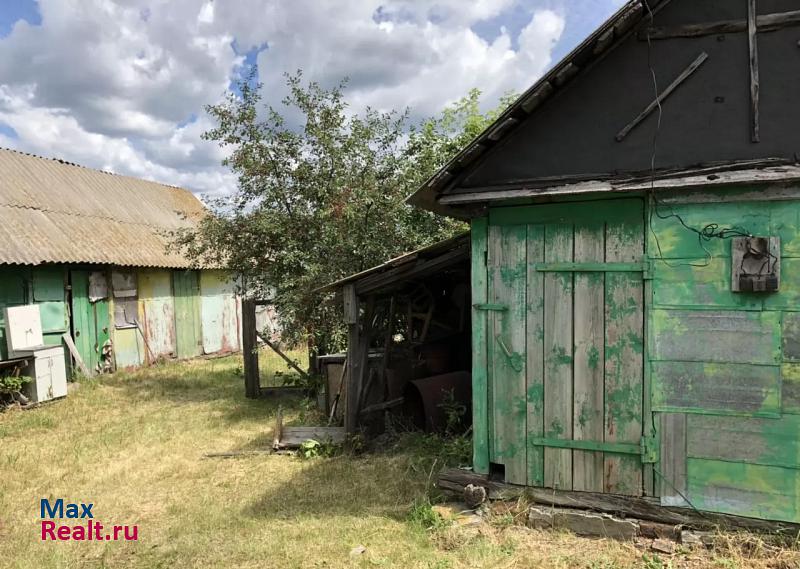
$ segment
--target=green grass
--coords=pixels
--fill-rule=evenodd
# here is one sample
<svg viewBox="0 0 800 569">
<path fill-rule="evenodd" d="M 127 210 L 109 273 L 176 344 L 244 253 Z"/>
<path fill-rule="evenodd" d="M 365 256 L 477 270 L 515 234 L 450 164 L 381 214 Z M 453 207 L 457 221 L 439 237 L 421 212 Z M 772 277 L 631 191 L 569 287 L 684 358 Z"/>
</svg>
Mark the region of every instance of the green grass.
<svg viewBox="0 0 800 569">
<path fill-rule="evenodd" d="M 429 491 L 437 469 L 446 461 L 461 461 L 465 450 L 462 442 L 444 444 L 435 437 L 409 434 L 371 454 L 312 458 L 259 454 L 233 459 L 207 459 L 203 453 L 264 448 L 270 444 L 278 403 L 244 399 L 242 378 L 237 372 L 241 358 L 171 364 L 85 382 L 66 399 L 33 410 L 0 412 L 0 567 L 38 568 L 107 567 L 280 567 L 390 567 L 415 568 L 510 567 L 646 567 L 647 559 L 633 544 L 581 539 L 564 533 L 535 532 L 507 522 L 518 517 L 507 510 L 496 514 L 481 528 L 451 528 L 439 521 L 430 506 L 439 499 Z M 38 504 L 42 497 L 94 503 L 95 519 L 106 524 L 138 524 L 139 542 L 40 542 Z M 729 549 L 672 559 L 674 567 L 768 567 L 777 558 L 775 550 L 747 549 L 758 553 L 744 557 L 732 538 Z M 312 420 L 314 413 L 299 403 L 283 410 L 288 423 Z M 362 544 L 367 551 L 357 558 L 350 558 L 351 549 Z M 779 552 L 791 568 L 792 552 Z"/>
<path fill-rule="evenodd" d="M 277 353 L 268 346 L 264 345 L 259 347 L 258 354 L 260 385 L 263 387 L 275 387 L 284 385 L 284 379 L 288 376 L 295 376 L 297 375 Z M 308 368 L 308 351 L 306 347 L 281 350 L 304 371 Z"/>
</svg>

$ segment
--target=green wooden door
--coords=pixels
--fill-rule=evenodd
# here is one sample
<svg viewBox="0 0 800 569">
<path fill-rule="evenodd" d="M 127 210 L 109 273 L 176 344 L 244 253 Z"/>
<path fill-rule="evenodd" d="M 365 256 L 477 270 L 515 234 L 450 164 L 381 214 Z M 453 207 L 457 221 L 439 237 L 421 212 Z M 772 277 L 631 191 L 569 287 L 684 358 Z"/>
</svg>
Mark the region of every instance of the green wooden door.
<svg viewBox="0 0 800 569">
<path fill-rule="evenodd" d="M 177 351 L 178 357 L 182 359 L 197 356 L 202 353 L 202 336 L 200 314 L 200 293 L 199 280 L 197 271 L 174 271 L 173 276 L 173 286 L 175 301 L 175 318 Z"/>
<path fill-rule="evenodd" d="M 70 272 L 72 328 L 73 338 L 77 349 L 85 365 L 93 374 L 108 369 L 107 358 L 103 358 L 103 348 L 110 339 L 110 328 L 107 283 L 104 290 L 90 292 L 90 271 L 76 270 Z M 105 279 L 105 275 L 95 272 L 93 278 L 96 283 L 102 283 Z"/>
<path fill-rule="evenodd" d="M 487 413 L 486 452 L 488 462 L 503 466 L 507 482 L 542 487 L 632 495 L 642 494 L 643 379 L 644 225 L 643 203 L 639 200 L 615 200 L 611 202 L 579 203 L 493 209 L 486 230 L 486 264 L 485 305 L 476 304 L 476 333 L 485 344 L 485 358 L 478 354 L 475 365 L 485 365 Z M 476 370 L 480 391 L 481 370 Z"/>
</svg>

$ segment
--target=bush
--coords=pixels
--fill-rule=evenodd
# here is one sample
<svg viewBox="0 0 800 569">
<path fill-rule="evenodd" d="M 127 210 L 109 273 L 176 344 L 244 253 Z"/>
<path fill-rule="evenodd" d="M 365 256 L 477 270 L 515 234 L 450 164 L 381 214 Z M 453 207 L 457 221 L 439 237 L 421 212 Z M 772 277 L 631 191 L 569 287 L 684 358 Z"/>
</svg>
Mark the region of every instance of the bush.
<svg viewBox="0 0 800 569">
<path fill-rule="evenodd" d="M 0 376 L 0 394 L 13 395 L 20 392 L 25 385 L 33 381 L 33 378 L 26 376 Z"/>
</svg>

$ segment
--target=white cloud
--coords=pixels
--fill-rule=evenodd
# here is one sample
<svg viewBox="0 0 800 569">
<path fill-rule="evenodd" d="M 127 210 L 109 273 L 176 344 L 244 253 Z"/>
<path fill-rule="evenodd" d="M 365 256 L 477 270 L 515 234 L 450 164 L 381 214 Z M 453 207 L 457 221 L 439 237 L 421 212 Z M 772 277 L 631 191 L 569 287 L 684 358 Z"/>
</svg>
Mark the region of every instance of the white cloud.
<svg viewBox="0 0 800 569">
<path fill-rule="evenodd" d="M 278 103 L 285 92 L 283 73 L 302 68 L 307 77 L 329 87 L 349 76 L 348 100 L 356 112 L 366 106 L 382 109 L 412 108 L 416 117 L 433 115 L 473 87 L 482 88 L 490 105 L 506 90 L 523 91 L 550 66 L 552 49 L 564 31 L 564 16 L 558 12 L 530 7 L 528 23 L 514 39 L 505 30 L 489 42 L 472 30 L 476 23 L 500 16 L 523 0 L 338 0 L 334 2 L 266 0 L 38 0 L 42 21 L 38 27 L 20 21 L 0 43 L 0 121 L 15 129 L 18 139 L 0 135 L 0 144 L 110 170 L 185 186 L 198 191 L 227 191 L 235 186 L 235 178 L 219 166 L 224 151 L 199 137 L 211 124 L 202 109 L 205 104 L 216 102 L 241 70 L 244 52 L 266 45 L 257 57 L 268 103 Z"/>
</svg>

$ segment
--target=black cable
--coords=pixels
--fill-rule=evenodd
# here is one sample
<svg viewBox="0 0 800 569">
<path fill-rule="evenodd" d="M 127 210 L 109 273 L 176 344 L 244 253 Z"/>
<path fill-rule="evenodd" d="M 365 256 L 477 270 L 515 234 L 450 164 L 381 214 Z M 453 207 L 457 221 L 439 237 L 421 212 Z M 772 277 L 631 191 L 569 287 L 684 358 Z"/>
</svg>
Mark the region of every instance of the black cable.
<svg viewBox="0 0 800 569">
<path fill-rule="evenodd" d="M 650 196 L 654 207 L 650 211 L 650 230 L 654 238 L 658 252 L 658 259 L 671 268 L 682 266 L 699 267 L 708 267 L 713 259 L 711 252 L 706 248 L 705 243 L 715 239 L 727 240 L 736 237 L 753 237 L 748 231 L 742 228 L 734 227 L 720 229 L 719 224 L 711 223 L 699 230 L 687 224 L 681 216 L 676 214 L 671 207 L 668 215 L 662 215 L 659 210 L 660 203 L 655 195 L 655 167 L 658 148 L 658 140 L 662 124 L 663 110 L 660 99 L 660 91 L 656 73 L 652 63 L 652 43 L 650 32 L 654 25 L 654 13 L 649 4 L 649 0 L 641 0 L 647 11 L 650 21 L 647 31 L 647 64 L 652 77 L 655 97 L 658 110 L 658 118 L 656 130 L 653 136 L 651 158 L 650 162 L 651 178 Z M 698 243 L 704 252 L 706 260 L 702 263 L 680 263 L 672 264 L 664 258 L 659 238 L 653 227 L 653 214 L 663 221 L 674 217 L 686 229 L 697 234 L 698 238 Z"/>
</svg>

